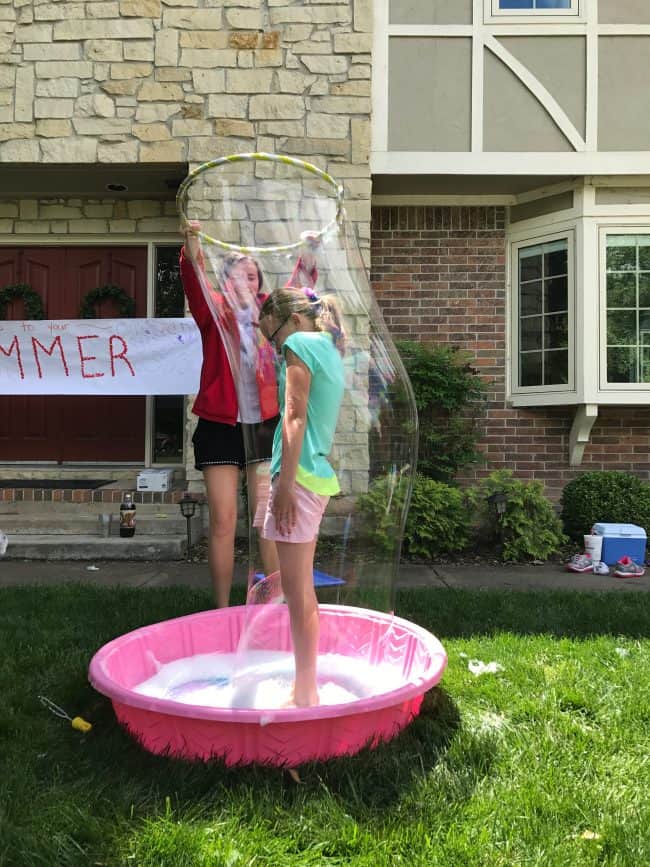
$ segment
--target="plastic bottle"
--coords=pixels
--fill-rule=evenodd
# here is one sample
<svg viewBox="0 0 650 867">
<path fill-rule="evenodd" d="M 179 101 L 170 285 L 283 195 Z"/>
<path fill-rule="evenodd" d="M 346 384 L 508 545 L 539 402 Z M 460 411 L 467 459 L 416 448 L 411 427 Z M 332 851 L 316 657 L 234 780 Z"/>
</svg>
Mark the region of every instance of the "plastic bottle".
<svg viewBox="0 0 650 867">
<path fill-rule="evenodd" d="M 125 492 L 123 501 L 120 506 L 120 530 L 119 528 L 120 537 L 130 537 L 134 536 L 136 524 L 136 505 L 133 501 L 132 494 Z"/>
</svg>

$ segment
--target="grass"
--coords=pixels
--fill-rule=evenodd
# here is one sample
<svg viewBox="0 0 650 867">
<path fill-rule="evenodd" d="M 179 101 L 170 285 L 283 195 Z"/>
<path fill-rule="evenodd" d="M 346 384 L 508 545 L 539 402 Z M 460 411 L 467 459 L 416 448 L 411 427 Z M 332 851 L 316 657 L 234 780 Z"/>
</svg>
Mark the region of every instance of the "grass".
<svg viewBox="0 0 650 867">
<path fill-rule="evenodd" d="M 8 588 L 0 591 L 0 859 L 1 867 L 64 867 L 70 865 L 136 865 L 140 867 L 212 867 L 308 865 L 447 865 L 451 867 L 509 865 L 650 865 L 650 594 L 518 594 L 414 589 L 398 593 L 398 613 L 432 629 L 444 642 L 451 660 L 441 688 L 427 694 L 422 715 L 394 742 L 357 756 L 302 768 L 300 786 L 282 771 L 262 768 L 226 769 L 219 763 L 193 765 L 146 754 L 116 725 L 110 705 L 85 682 L 88 659 L 107 639 L 139 625 L 209 607 L 208 593 L 179 589 L 102 589 L 71 585 L 51 588 Z M 38 704 L 39 693 L 93 722 L 92 733 L 82 735 Z M 467 670 L 471 657 L 500 662 L 502 672 L 476 677 Z"/>
</svg>

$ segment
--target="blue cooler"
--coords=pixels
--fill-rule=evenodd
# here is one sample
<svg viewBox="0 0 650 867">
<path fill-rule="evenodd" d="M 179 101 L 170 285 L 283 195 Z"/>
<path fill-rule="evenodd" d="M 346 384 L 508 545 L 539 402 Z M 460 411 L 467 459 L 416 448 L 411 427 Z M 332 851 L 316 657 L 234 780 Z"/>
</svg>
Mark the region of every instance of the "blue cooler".
<svg viewBox="0 0 650 867">
<path fill-rule="evenodd" d="M 643 564 L 645 560 L 646 544 L 646 532 L 643 528 L 633 524 L 605 523 L 596 523 L 593 527 L 592 533 L 603 537 L 601 560 L 610 565 L 615 565 L 625 554 L 639 564 Z"/>
</svg>

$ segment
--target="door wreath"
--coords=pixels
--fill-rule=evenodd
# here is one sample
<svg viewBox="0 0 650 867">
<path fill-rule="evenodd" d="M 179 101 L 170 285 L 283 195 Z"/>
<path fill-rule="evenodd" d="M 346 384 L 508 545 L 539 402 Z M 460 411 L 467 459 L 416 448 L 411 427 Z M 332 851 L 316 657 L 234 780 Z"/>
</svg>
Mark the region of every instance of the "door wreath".
<svg viewBox="0 0 650 867">
<path fill-rule="evenodd" d="M 121 317 L 130 318 L 135 315 L 135 301 L 120 286 L 109 284 L 91 290 L 86 294 L 82 300 L 80 308 L 80 318 L 87 319 L 96 318 L 96 306 L 102 301 L 106 299 L 113 299 Z"/>
<path fill-rule="evenodd" d="M 39 294 L 26 284 L 17 284 L 4 287 L 0 291 L 0 318 L 4 318 L 7 306 L 15 299 L 22 299 L 25 313 L 25 318 L 29 320 L 41 320 L 45 319 L 45 313 L 42 300 Z"/>
</svg>

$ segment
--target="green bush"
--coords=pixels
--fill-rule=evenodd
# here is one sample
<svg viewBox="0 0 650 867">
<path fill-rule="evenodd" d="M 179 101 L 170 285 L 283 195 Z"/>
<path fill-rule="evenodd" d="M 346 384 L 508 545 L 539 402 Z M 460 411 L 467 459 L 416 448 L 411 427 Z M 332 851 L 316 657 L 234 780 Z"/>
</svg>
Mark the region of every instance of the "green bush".
<svg viewBox="0 0 650 867">
<path fill-rule="evenodd" d="M 440 554 L 463 550 L 468 544 L 471 533 L 471 511 L 467 504 L 472 495 L 416 473 L 404 533 L 403 554 L 416 558 L 431 559 Z M 395 549 L 399 527 L 395 516 L 401 513 L 408 482 L 404 477 L 401 483 L 389 490 L 392 483 L 391 477 L 383 477 L 373 482 L 367 492 L 359 497 L 358 506 L 365 525 L 367 541 L 375 548 L 385 554 L 391 554 Z"/>
<path fill-rule="evenodd" d="M 414 390 L 419 417 L 418 471 L 425 476 L 449 483 L 463 466 L 483 459 L 483 455 L 476 449 L 480 433 L 477 423 L 484 412 L 487 386 L 470 364 L 467 354 L 449 346 L 424 344 L 414 341 L 403 340 L 396 343 Z"/>
<path fill-rule="evenodd" d="M 483 526 L 489 528 L 496 540 L 502 543 L 502 559 L 518 561 L 533 559 L 544 560 L 557 551 L 566 540 L 562 532 L 561 524 L 550 501 L 544 495 L 542 482 L 537 481 L 525 482 L 515 478 L 510 470 L 495 471 L 478 485 L 475 496 Z M 503 493 L 506 498 L 505 512 L 498 521 L 492 513 L 487 498 L 495 493 Z"/>
<path fill-rule="evenodd" d="M 582 535 L 589 532 L 595 522 L 622 523 L 633 523 L 645 528 L 650 527 L 650 485 L 629 473 L 614 471 L 597 471 L 584 473 L 566 485 L 561 496 L 562 509 L 561 514 L 565 532 L 574 540 L 582 542 Z"/>
</svg>

